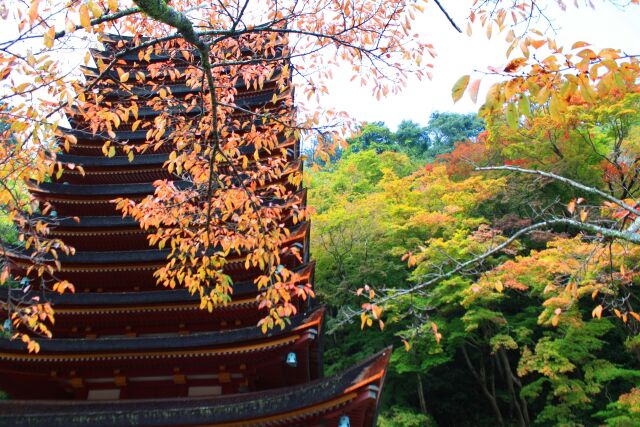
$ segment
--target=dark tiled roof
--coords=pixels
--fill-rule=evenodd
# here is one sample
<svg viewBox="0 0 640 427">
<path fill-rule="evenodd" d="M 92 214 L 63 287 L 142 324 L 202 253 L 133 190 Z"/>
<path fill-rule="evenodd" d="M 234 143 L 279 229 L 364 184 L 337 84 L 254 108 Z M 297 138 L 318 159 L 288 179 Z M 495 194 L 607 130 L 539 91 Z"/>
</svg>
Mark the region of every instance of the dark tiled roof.
<svg viewBox="0 0 640 427">
<path fill-rule="evenodd" d="M 155 165 L 162 165 L 170 156 L 166 153 L 162 153 L 160 154 L 139 154 L 134 156 L 133 161 L 129 161 L 128 156 L 116 156 L 112 157 L 100 156 L 87 156 L 63 154 L 59 154 L 56 156 L 56 160 L 64 163 L 71 163 L 88 167 L 109 167 L 132 166 Z"/>
<path fill-rule="evenodd" d="M 136 194 L 153 194 L 156 189 L 152 183 L 109 184 L 76 185 L 70 184 L 45 182 L 40 184 L 34 185 L 34 189 L 44 193 L 59 195 L 86 196 L 122 196 Z M 174 185 L 179 189 L 185 189 L 190 187 L 190 183 L 183 181 L 174 181 Z"/>
<path fill-rule="evenodd" d="M 284 329 L 274 328 L 265 334 L 256 325 L 242 328 L 211 332 L 192 333 L 187 335 L 173 334 L 160 337 L 147 336 L 131 337 L 107 337 L 92 339 L 60 339 L 40 340 L 40 355 L 44 357 L 49 353 L 78 353 L 93 354 L 106 352 L 111 353 L 137 351 L 170 350 L 230 345 L 249 342 L 261 341 L 283 335 L 304 324 L 317 312 L 317 310 L 307 315 L 299 315 L 291 318 L 291 322 Z M 0 351 L 6 351 L 14 353 L 25 353 L 23 341 L 0 338 Z"/>
<path fill-rule="evenodd" d="M 111 306 L 122 306 L 146 304 L 171 303 L 178 303 L 195 301 L 199 301 L 199 296 L 195 295 L 191 295 L 187 289 L 163 289 L 165 290 L 147 291 L 143 292 L 139 291 L 125 292 L 100 292 L 68 293 L 60 294 L 56 292 L 50 292 L 42 293 L 37 291 L 26 294 L 24 297 L 29 300 L 32 296 L 38 296 L 43 300 L 50 302 L 55 305 L 82 306 L 92 307 Z M 258 291 L 252 279 L 251 281 L 238 282 L 233 284 L 233 297 L 241 297 L 254 294 Z M 6 298 L 8 288 L 4 286 L 0 288 L 0 299 Z M 293 270 L 295 272 L 300 272 L 308 268 L 309 264 L 305 264 Z"/>
<path fill-rule="evenodd" d="M 235 422 L 256 418 L 281 415 L 314 405 L 318 405 L 344 395 L 345 390 L 362 380 L 362 375 L 376 365 L 386 362 L 392 349 L 388 348 L 383 351 L 339 374 L 310 382 L 306 384 L 267 391 L 216 397 L 107 401 L 102 402 L 80 401 L 0 401 L 0 425 L 43 427 L 81 427 L 200 425 Z M 304 425 L 304 421 L 297 419 L 294 425 Z"/>
</svg>

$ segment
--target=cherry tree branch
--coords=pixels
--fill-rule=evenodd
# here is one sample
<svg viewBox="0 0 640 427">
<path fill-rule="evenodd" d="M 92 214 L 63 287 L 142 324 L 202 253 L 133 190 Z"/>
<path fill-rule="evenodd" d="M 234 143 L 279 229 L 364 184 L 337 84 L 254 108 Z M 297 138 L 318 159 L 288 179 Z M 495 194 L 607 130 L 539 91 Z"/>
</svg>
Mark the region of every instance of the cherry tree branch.
<svg viewBox="0 0 640 427">
<path fill-rule="evenodd" d="M 123 17 L 138 13 L 142 10 L 138 7 L 134 7 L 125 9 L 109 14 L 102 15 L 101 17 L 90 20 L 90 25 L 93 26 L 106 22 L 114 21 Z M 55 32 L 54 39 L 61 38 L 67 34 L 66 30 Z M 74 30 L 79 30 L 83 28 L 81 25 L 77 25 Z"/>
<path fill-rule="evenodd" d="M 460 33 L 462 33 L 462 31 L 442 5 L 439 0 L 434 0 L 436 4 L 441 11 L 445 16 L 451 25 Z"/>
</svg>

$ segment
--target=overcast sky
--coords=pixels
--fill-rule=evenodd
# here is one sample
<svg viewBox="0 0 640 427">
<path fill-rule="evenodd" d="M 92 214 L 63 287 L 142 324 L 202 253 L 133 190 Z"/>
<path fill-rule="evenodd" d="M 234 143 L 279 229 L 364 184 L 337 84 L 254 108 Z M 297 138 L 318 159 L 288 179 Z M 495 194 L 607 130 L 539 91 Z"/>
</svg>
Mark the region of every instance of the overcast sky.
<svg viewBox="0 0 640 427">
<path fill-rule="evenodd" d="M 329 95 L 322 100 L 323 105 L 346 111 L 353 117 L 362 121 L 385 121 L 393 130 L 404 119 L 409 119 L 425 125 L 432 111 L 474 112 L 478 108 L 466 96 L 455 105 L 451 98 L 451 88 L 459 77 L 477 70 L 486 71 L 488 65 L 503 66 L 508 62 L 505 55 L 507 46 L 503 35 L 494 33 L 492 40 L 487 40 L 484 32 L 479 30 L 471 37 L 456 32 L 449 24 L 433 2 L 428 2 L 424 15 L 419 17 L 412 29 L 424 35 L 423 40 L 434 44 L 438 54 L 434 62 L 433 79 L 420 82 L 414 79 L 400 96 L 393 96 L 377 101 L 368 90 L 349 82 L 349 76 L 336 73 Z M 640 7 L 629 7 L 627 11 L 622 11 L 611 4 L 595 0 L 596 10 L 585 7 L 577 9 L 570 6 L 565 13 L 554 8 L 548 11 L 555 20 L 558 44 L 570 47 L 572 43 L 579 40 L 588 42 L 599 48 L 606 47 L 619 48 L 628 53 L 639 53 L 638 41 L 640 37 Z M 443 2 L 460 27 L 465 30 L 468 1 L 448 0 Z M 483 100 L 490 83 L 483 80 L 478 101 Z"/>
</svg>

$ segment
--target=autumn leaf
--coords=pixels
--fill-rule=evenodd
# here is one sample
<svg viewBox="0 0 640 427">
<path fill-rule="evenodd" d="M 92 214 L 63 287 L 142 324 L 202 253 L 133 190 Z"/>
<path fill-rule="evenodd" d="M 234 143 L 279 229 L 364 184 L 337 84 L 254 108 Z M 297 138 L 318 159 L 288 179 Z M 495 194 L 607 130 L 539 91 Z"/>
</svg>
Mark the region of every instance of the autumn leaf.
<svg viewBox="0 0 640 427">
<path fill-rule="evenodd" d="M 470 80 L 470 75 L 465 75 L 460 78 L 454 85 L 452 89 L 452 97 L 454 102 L 460 100 L 464 93 Z"/>
<path fill-rule="evenodd" d="M 521 57 L 517 58 L 515 58 L 509 62 L 503 71 L 509 73 L 513 73 L 517 71 L 527 62 L 527 58 Z"/>
<path fill-rule="evenodd" d="M 91 27 L 91 20 L 89 14 L 89 10 L 86 4 L 82 4 L 79 9 L 80 23 L 83 28 L 88 29 Z"/>
<path fill-rule="evenodd" d="M 480 79 L 474 79 L 469 85 L 468 87 L 468 91 L 470 96 L 473 103 L 476 103 L 479 89 L 481 81 Z"/>
<path fill-rule="evenodd" d="M 41 0 L 32 0 L 31 3 L 28 13 L 29 21 L 30 24 L 33 24 L 38 17 L 39 15 L 38 9 Z"/>
<path fill-rule="evenodd" d="M 99 18 L 103 15 L 103 11 L 98 4 L 96 4 L 93 0 L 89 0 L 87 4 L 88 4 L 89 9 L 94 18 Z"/>
<path fill-rule="evenodd" d="M 44 37 L 44 45 L 48 48 L 52 48 L 54 43 L 55 35 L 55 28 L 52 26 L 45 32 Z"/>
<path fill-rule="evenodd" d="M 602 305 L 599 305 L 595 307 L 592 312 L 592 317 L 600 319 L 601 318 L 603 309 Z"/>
</svg>

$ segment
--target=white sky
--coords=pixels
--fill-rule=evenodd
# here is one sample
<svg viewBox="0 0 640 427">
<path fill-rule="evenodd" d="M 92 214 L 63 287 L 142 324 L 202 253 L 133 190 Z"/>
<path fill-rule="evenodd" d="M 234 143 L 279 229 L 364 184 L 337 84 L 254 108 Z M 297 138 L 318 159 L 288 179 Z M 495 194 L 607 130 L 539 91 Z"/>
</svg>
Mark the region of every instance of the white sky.
<svg viewBox="0 0 640 427">
<path fill-rule="evenodd" d="M 424 35 L 424 41 L 434 44 L 439 56 L 434 60 L 433 81 L 414 79 L 400 95 L 387 97 L 377 101 L 368 90 L 348 81 L 350 76 L 334 73 L 335 78 L 328 95 L 321 101 L 323 105 L 348 112 L 352 118 L 362 121 L 383 121 L 393 130 L 405 118 L 425 125 L 432 111 L 454 111 L 463 113 L 476 111 L 491 84 L 483 79 L 477 105 L 473 104 L 466 95 L 455 105 L 451 98 L 451 89 L 458 78 L 475 70 L 486 71 L 489 65 L 504 67 L 508 62 L 505 55 L 507 45 L 502 34 L 496 34 L 495 28 L 491 40 L 487 40 L 483 30 L 476 26 L 472 37 L 456 32 L 437 8 L 434 2 L 429 2 L 426 6 L 425 14 L 418 18 L 412 29 Z M 609 47 L 618 48 L 628 53 L 639 53 L 640 27 L 640 7 L 630 7 L 624 12 L 610 4 L 595 0 L 596 10 L 585 7 L 576 9 L 571 6 L 564 13 L 555 8 L 548 11 L 555 19 L 555 25 L 558 29 L 556 37 L 559 46 L 570 48 L 574 41 L 586 41 L 598 48 Z M 464 32 L 467 18 L 469 1 L 445 0 L 441 2 Z"/>
<path fill-rule="evenodd" d="M 404 119 L 410 119 L 425 126 L 432 111 L 472 112 L 477 110 L 492 82 L 490 78 L 485 77 L 481 86 L 477 105 L 473 104 L 466 95 L 455 105 L 451 98 L 451 88 L 460 76 L 472 73 L 476 70 L 486 71 L 490 65 L 502 68 L 508 61 L 505 55 L 507 47 L 503 34 L 498 34 L 495 28 L 492 40 L 487 40 L 483 30 L 476 26 L 472 37 L 456 32 L 432 0 L 426 3 L 425 13 L 417 17 L 412 29 L 422 35 L 423 41 L 434 44 L 438 55 L 434 61 L 433 80 L 410 80 L 407 88 L 399 95 L 390 95 L 378 102 L 369 90 L 349 81 L 352 73 L 333 70 L 334 80 L 329 86 L 330 92 L 321 99 L 321 105 L 333 109 L 346 111 L 353 118 L 360 121 L 383 121 L 393 130 Z M 629 7 L 624 11 L 615 7 L 606 0 L 593 0 L 596 5 L 595 10 L 584 6 L 578 9 L 571 6 L 563 13 L 556 7 L 548 9 L 547 15 L 553 17 L 558 31 L 555 37 L 559 44 L 569 48 L 573 42 L 580 40 L 592 43 L 596 48 L 609 47 L 619 48 L 628 53 L 639 53 L 640 27 L 640 6 Z M 440 0 L 458 25 L 464 30 L 471 0 Z M 0 40 L 9 37 L 16 31 L 9 22 L 0 20 Z M 81 60 L 81 56 L 74 54 L 68 57 L 69 66 L 76 67 Z M 477 72 L 473 78 L 481 76 Z"/>
</svg>

